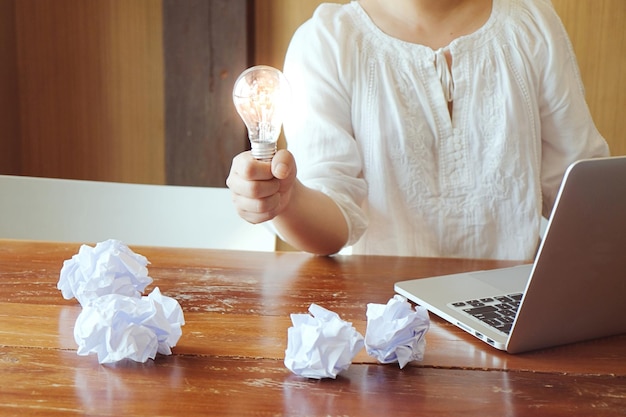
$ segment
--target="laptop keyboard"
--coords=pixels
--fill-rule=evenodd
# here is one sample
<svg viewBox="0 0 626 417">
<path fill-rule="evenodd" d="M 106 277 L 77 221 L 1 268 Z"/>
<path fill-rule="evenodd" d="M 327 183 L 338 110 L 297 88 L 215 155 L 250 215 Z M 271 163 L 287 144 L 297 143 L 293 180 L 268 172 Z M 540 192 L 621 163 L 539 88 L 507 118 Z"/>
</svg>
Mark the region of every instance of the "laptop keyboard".
<svg viewBox="0 0 626 417">
<path fill-rule="evenodd" d="M 449 305 L 456 308 L 507 335 L 509 334 L 522 298 L 522 293 L 517 293 L 500 296 L 456 302 Z"/>
</svg>

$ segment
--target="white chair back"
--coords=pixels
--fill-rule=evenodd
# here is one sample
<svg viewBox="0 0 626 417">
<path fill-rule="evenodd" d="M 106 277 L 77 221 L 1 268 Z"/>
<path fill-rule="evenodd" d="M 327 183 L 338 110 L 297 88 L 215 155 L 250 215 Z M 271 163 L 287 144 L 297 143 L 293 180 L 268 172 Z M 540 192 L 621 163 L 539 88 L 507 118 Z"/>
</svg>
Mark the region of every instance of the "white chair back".
<svg viewBox="0 0 626 417">
<path fill-rule="evenodd" d="M 85 243 L 93 244 L 110 238 L 117 239 L 129 245 L 271 251 L 275 250 L 276 238 L 265 226 L 249 224 L 238 216 L 232 203 L 229 189 L 222 188 L 151 185 L 0 175 L 0 238 L 38 240 Z"/>
</svg>

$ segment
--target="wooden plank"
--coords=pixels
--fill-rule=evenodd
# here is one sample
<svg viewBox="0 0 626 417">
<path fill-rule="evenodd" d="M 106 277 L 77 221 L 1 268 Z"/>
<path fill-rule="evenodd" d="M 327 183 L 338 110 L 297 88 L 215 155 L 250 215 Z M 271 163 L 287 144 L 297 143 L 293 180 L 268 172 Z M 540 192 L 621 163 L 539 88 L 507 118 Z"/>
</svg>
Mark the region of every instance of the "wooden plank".
<svg viewBox="0 0 626 417">
<path fill-rule="evenodd" d="M 626 31 L 623 26 L 626 16 L 626 2 L 622 0 L 552 0 L 555 8 L 561 17 L 570 37 L 577 56 L 589 106 L 599 131 L 607 139 L 613 155 L 626 155 L 626 138 L 623 133 L 626 129 L 626 122 L 623 113 L 626 108 Z"/>
<path fill-rule="evenodd" d="M 15 103 L 19 113 L 22 154 L 21 174 L 25 175 L 127 182 L 164 183 L 163 68 L 161 33 L 161 3 L 153 0 L 97 0 L 85 2 L 73 0 L 40 1 L 36 0 L 21 0 L 16 3 L 17 61 L 19 72 L 19 101 Z"/>
<path fill-rule="evenodd" d="M 626 377 L 626 335 L 581 343 L 518 355 L 510 355 L 496 350 L 476 340 L 434 316 L 427 338 L 427 349 L 423 362 L 413 362 L 408 366 L 425 367 L 442 367 L 470 369 L 524 371 L 598 375 Z M 291 325 L 289 314 L 270 316 L 227 314 L 211 312 L 191 312 L 182 302 L 186 321 L 182 336 L 174 350 L 175 355 L 198 355 L 283 360 L 287 342 L 287 330 Z M 55 306 L 0 303 L 0 339 L 3 345 L 23 348 L 36 347 L 50 349 L 77 350 L 73 335 L 74 322 L 80 311 L 80 306 Z M 377 363 L 363 349 L 354 359 L 354 363 Z M 362 319 L 350 321 L 363 336 L 366 331 L 366 320 Z M 297 314 L 306 311 L 292 311 Z"/>
<path fill-rule="evenodd" d="M 20 129 L 19 122 L 19 106 L 18 80 L 15 20 L 15 0 L 0 0 L 0 63 L 0 119 L 0 131 L 2 132 L 0 140 L 0 173 L 14 175 L 20 173 L 21 163 Z"/>
<path fill-rule="evenodd" d="M 159 356 L 156 360 L 141 364 L 123 362 L 110 366 L 99 366 L 93 357 L 79 357 L 68 351 L 0 347 L 0 396 L 0 414 L 41 415 L 49 416 L 79 414 L 118 415 L 249 415 L 328 416 L 357 415 L 361 416 L 412 415 L 502 415 L 528 416 L 545 415 L 556 416 L 622 416 L 626 411 L 626 383 L 615 377 L 584 376 L 522 372 L 492 372 L 456 369 L 419 368 L 411 367 L 400 370 L 396 366 L 353 365 L 334 380 L 309 380 L 293 375 L 277 360 L 230 358 L 196 355 Z"/>
<path fill-rule="evenodd" d="M 249 147 L 245 128 L 238 116 L 232 102 L 232 90 L 235 80 L 248 64 L 248 0 L 163 0 L 163 33 L 165 68 L 166 183 L 177 185 L 224 186 L 233 156 Z"/>
<path fill-rule="evenodd" d="M 362 318 L 364 304 L 371 302 L 385 303 L 393 293 L 393 281 L 431 275 L 443 271 L 448 273 L 515 265 L 513 261 L 481 261 L 461 259 L 398 258 L 379 256 L 353 256 L 319 257 L 299 252 L 271 253 L 190 249 L 133 247 L 134 251 L 147 257 L 150 262 L 149 273 L 154 280 L 151 288 L 158 285 L 163 292 L 175 297 L 183 296 L 189 308 L 208 311 L 241 314 L 290 314 L 293 308 L 304 313 L 314 299 L 326 299 L 325 308 L 340 308 L 349 320 Z M 0 240 L 0 301 L 40 304 L 58 304 L 64 302 L 55 288 L 63 262 L 78 252 L 80 244 L 54 243 Z M 357 292 L 352 286 L 360 287 Z"/>
</svg>

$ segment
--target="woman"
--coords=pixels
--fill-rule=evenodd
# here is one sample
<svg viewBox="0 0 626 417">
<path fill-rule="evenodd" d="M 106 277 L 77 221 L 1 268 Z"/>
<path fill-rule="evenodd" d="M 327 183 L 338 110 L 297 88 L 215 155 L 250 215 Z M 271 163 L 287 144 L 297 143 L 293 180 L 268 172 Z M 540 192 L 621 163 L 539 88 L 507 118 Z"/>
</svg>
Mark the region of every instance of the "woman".
<svg viewBox="0 0 626 417">
<path fill-rule="evenodd" d="M 608 155 L 608 146 L 595 127 L 586 104 L 576 60 L 563 25 L 548 0 L 362 0 L 343 5 L 322 4 L 311 19 L 295 32 L 286 57 L 284 71 L 293 88 L 295 113 L 283 124 L 289 149 L 278 152 L 271 163 L 255 161 L 247 151 L 235 157 L 227 181 L 240 216 L 254 224 L 270 220 L 281 237 L 296 248 L 318 254 L 332 254 L 351 244 L 355 253 L 511 259 L 531 259 L 538 243 L 541 217 L 549 215 L 564 172 L 574 160 Z"/>
</svg>

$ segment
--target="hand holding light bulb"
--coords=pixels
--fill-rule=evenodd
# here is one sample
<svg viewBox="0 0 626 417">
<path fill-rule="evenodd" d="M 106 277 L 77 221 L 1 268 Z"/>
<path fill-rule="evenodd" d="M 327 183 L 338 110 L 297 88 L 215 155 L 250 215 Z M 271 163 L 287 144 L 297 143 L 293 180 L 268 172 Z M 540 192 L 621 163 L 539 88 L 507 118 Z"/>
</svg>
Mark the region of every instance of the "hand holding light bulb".
<svg viewBox="0 0 626 417">
<path fill-rule="evenodd" d="M 282 72 L 275 68 L 263 65 L 247 68 L 236 80 L 233 91 L 233 101 L 240 116 L 246 125 L 251 146 L 252 155 L 258 160 L 269 161 L 275 155 L 284 115 L 288 106 L 289 86 Z"/>
<path fill-rule="evenodd" d="M 281 72 L 271 67 L 259 66 L 244 71 L 236 81 L 233 91 L 233 100 L 239 114 L 246 125 L 252 148 L 250 152 L 242 152 L 234 157 L 226 184 L 232 192 L 233 203 L 240 217 L 254 224 L 273 220 L 277 231 L 294 247 L 313 253 L 326 255 L 337 252 L 347 242 L 348 230 L 345 218 L 335 202 L 323 193 L 305 186 L 297 180 L 297 168 L 294 156 L 287 149 L 275 150 L 284 117 L 290 103 L 290 88 Z"/>
<path fill-rule="evenodd" d="M 280 134 L 283 118 L 290 97 L 290 89 L 282 72 L 269 66 L 257 66 L 245 70 L 236 80 L 233 90 L 233 101 L 238 112 L 246 125 L 252 148 L 250 152 L 243 152 L 234 158 L 226 184 L 233 192 L 233 199 L 240 216 L 251 223 L 258 223 L 270 220 L 283 210 L 289 199 L 296 174 L 295 159 L 286 149 L 276 153 L 276 143 Z M 267 164 L 262 162 L 272 162 Z"/>
</svg>

